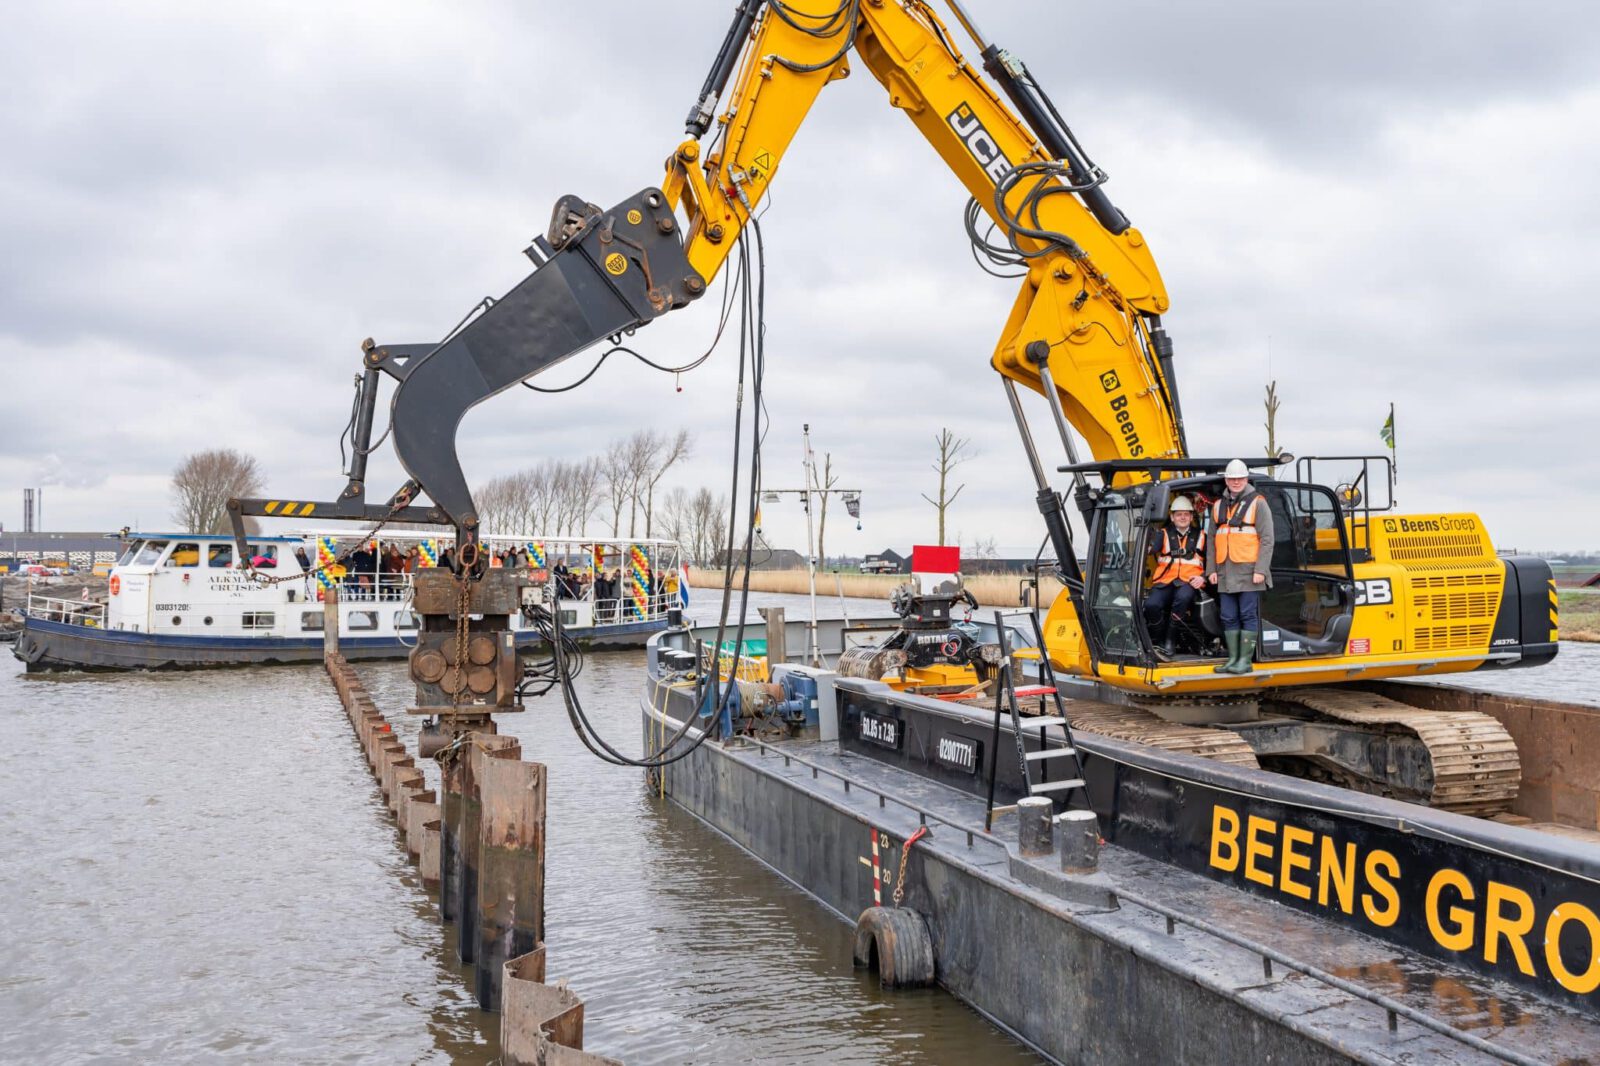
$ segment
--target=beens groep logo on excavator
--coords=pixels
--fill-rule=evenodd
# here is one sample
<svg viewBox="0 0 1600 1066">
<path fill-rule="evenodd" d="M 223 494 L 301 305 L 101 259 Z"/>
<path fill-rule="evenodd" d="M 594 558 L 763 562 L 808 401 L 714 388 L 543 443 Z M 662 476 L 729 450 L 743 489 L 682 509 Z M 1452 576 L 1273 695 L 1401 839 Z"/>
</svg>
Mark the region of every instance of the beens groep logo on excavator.
<svg viewBox="0 0 1600 1066">
<path fill-rule="evenodd" d="M 947 116 L 947 123 L 961 139 L 969 152 L 992 180 L 998 183 L 1013 169 L 1013 165 L 1005 157 L 994 138 L 968 104 L 963 103 Z"/>
</svg>

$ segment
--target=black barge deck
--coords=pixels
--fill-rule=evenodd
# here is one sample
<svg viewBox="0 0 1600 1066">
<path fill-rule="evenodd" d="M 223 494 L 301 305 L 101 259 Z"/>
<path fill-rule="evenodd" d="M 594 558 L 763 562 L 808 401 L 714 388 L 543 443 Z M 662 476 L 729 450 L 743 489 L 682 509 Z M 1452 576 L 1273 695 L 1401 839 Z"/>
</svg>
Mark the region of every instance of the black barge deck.
<svg viewBox="0 0 1600 1066">
<path fill-rule="evenodd" d="M 1009 818 L 985 834 L 982 790 L 930 771 L 934 738 L 964 715 L 986 742 L 992 719 L 865 681 L 837 679 L 820 712 L 837 716 L 839 739 L 710 741 L 663 772 L 663 793 L 849 921 L 877 902 L 888 905 L 904 843 L 922 825 L 932 831 L 908 851 L 904 903 L 927 918 L 941 985 L 1050 1058 L 1064 1062 L 1600 1062 L 1600 1033 L 1593 990 L 1574 992 L 1551 978 L 1551 959 L 1578 989 L 1600 968 L 1584 930 L 1596 907 L 1600 853 L 1589 843 L 1491 823 L 1080 734 L 1106 845 L 1096 875 L 1064 876 L 1054 858 L 1021 858 Z M 1278 888 L 1282 865 L 1262 821 L 1276 814 L 1278 831 L 1295 824 L 1358 848 L 1354 870 L 1336 870 L 1327 905 L 1316 907 L 1319 870 L 1301 868 L 1297 842 L 1286 885 L 1311 888 L 1309 902 Z M 659 683 L 655 651 L 685 637 L 670 632 L 652 642 L 652 674 L 641 703 L 647 746 L 691 712 L 692 688 Z M 853 723 L 865 710 L 902 721 L 899 751 L 863 742 Z M 1218 870 L 1216 810 L 1226 803 L 1239 821 L 1240 864 Z M 1473 940 L 1450 959 L 1406 941 L 1425 934 L 1459 938 L 1470 926 Z M 1527 916 L 1504 903 L 1519 891 L 1537 900 Z M 1561 914 L 1553 956 L 1546 942 L 1552 914 Z M 1508 979 L 1526 960 L 1539 979 Z M 1401 854 L 1391 834 L 1413 845 Z"/>
</svg>

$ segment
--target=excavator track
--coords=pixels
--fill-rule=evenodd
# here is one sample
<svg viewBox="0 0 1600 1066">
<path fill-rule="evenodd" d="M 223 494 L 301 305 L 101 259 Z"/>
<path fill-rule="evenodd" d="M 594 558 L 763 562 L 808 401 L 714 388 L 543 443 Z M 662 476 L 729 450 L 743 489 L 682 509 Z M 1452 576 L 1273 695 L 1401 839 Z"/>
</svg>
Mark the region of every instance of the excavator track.
<svg viewBox="0 0 1600 1066">
<path fill-rule="evenodd" d="M 1235 733 L 1225 729 L 1179 724 L 1166 721 L 1151 712 L 1132 707 L 1089 700 L 1063 700 L 1073 731 L 1079 730 L 1110 738 L 1252 768 L 1259 767 L 1258 759 L 1249 745 Z"/>
<path fill-rule="evenodd" d="M 1518 792 L 1521 780 L 1520 758 L 1514 741 L 1497 720 L 1482 713 L 1466 711 L 1433 711 L 1420 709 L 1383 696 L 1358 691 L 1325 688 L 1289 689 L 1272 691 L 1270 700 L 1309 711 L 1316 715 L 1376 732 L 1413 735 L 1425 747 L 1432 772 L 1431 781 L 1352 781 L 1358 788 L 1408 799 L 1417 798 L 1435 808 L 1481 816 L 1507 811 Z"/>
</svg>

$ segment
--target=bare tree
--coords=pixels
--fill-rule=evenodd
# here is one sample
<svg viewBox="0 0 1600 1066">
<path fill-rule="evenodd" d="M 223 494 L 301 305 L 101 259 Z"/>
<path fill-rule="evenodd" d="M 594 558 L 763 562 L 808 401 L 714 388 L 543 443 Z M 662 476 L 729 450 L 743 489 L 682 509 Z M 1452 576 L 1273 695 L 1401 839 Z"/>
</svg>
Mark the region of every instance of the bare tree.
<svg viewBox="0 0 1600 1066">
<path fill-rule="evenodd" d="M 691 549 L 693 538 L 693 497 L 688 490 L 679 485 L 663 492 L 661 499 L 662 506 L 659 521 L 660 532 L 663 537 L 678 542 L 687 551 Z"/>
<path fill-rule="evenodd" d="M 483 529 L 500 534 L 513 534 L 527 531 L 533 524 L 533 489 L 538 479 L 536 471 L 524 470 L 490 479 L 474 494 Z"/>
<path fill-rule="evenodd" d="M 1276 381 L 1274 378 L 1266 387 L 1264 404 L 1266 417 L 1264 425 L 1266 432 L 1266 456 L 1275 457 L 1279 454 L 1275 430 L 1276 426 L 1276 418 L 1280 405 L 1276 390 Z M 1273 466 L 1270 471 L 1275 474 L 1277 467 Z"/>
<path fill-rule="evenodd" d="M 836 484 L 838 479 L 831 469 L 831 452 L 825 452 L 824 461 L 820 473 L 813 466 L 813 489 L 821 490 L 817 529 L 817 537 L 816 548 L 819 566 L 825 567 L 827 558 L 824 545 L 830 495 L 828 491 Z"/>
<path fill-rule="evenodd" d="M 679 486 L 664 493 L 661 529 L 663 535 L 678 542 L 698 566 L 711 566 L 726 544 L 727 500 L 725 496 L 714 496 L 709 488 L 701 488 L 692 494 Z"/>
<path fill-rule="evenodd" d="M 226 533 L 229 527 L 226 505 L 230 498 L 256 495 L 262 491 L 264 478 L 254 457 L 233 449 L 213 449 L 188 455 L 173 473 L 172 486 L 175 507 L 174 518 L 187 533 Z"/>
<path fill-rule="evenodd" d="M 632 484 L 630 479 L 631 471 L 628 440 L 619 438 L 611 441 L 601 461 L 600 479 L 604 485 L 611 514 L 610 523 L 612 536 L 617 536 L 620 531 L 620 521 L 623 508 L 628 504 Z"/>
<path fill-rule="evenodd" d="M 653 536 L 654 495 L 656 486 L 665 474 L 675 465 L 691 455 L 693 447 L 693 435 L 686 429 L 681 429 L 671 438 L 655 438 L 660 441 L 647 472 L 648 477 L 645 500 L 645 537 Z"/>
<path fill-rule="evenodd" d="M 982 537 L 976 538 L 971 546 L 962 548 L 963 556 L 975 559 L 993 559 L 998 557 L 998 547 L 996 538 L 991 536 L 986 538 Z M 958 534 L 957 538 L 958 542 L 963 538 Z"/>
<path fill-rule="evenodd" d="M 568 465 L 566 481 L 567 491 L 571 504 L 566 530 L 570 534 L 582 534 L 600 502 L 600 487 L 602 479 L 601 461 L 594 458 L 588 458 Z"/>
<path fill-rule="evenodd" d="M 964 483 L 949 491 L 950 474 L 958 466 L 974 457 L 969 450 L 970 439 L 956 437 L 949 428 L 942 428 L 936 437 L 937 459 L 932 468 L 939 476 L 937 499 L 922 493 L 922 498 L 936 507 L 938 523 L 938 545 L 946 544 L 946 517 L 948 509 L 965 487 Z"/>
</svg>

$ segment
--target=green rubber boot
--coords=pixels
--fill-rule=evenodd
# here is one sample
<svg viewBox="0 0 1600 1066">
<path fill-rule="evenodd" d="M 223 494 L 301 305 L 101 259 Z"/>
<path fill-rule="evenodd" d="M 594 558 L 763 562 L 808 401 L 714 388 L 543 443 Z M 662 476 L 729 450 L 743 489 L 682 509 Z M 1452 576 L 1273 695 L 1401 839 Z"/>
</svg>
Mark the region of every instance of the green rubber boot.
<svg viewBox="0 0 1600 1066">
<path fill-rule="evenodd" d="M 1241 630 L 1225 630 L 1223 635 L 1225 644 L 1229 653 L 1229 657 L 1227 663 L 1213 667 L 1213 672 L 1220 673 L 1232 673 L 1239 654 Z"/>
<path fill-rule="evenodd" d="M 1253 657 L 1258 639 L 1254 632 L 1240 632 L 1239 639 L 1239 652 L 1237 661 L 1229 664 L 1227 672 L 1239 675 L 1251 673 Z"/>
</svg>

